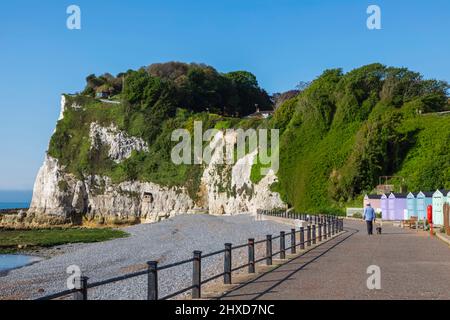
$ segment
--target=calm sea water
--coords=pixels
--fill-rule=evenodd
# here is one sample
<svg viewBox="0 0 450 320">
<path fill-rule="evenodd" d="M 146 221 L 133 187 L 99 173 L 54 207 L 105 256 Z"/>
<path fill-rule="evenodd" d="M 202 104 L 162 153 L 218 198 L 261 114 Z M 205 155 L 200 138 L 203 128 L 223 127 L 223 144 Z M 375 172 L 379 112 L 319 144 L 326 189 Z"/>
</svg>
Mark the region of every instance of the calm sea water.
<svg viewBox="0 0 450 320">
<path fill-rule="evenodd" d="M 14 209 L 29 208 L 30 203 L 28 202 L 0 202 L 0 209 Z"/>
<path fill-rule="evenodd" d="M 8 254 L 9 255 L 0 255 L 0 272 L 17 268 L 22 267 L 36 261 L 41 259 L 32 256 Z"/>
</svg>

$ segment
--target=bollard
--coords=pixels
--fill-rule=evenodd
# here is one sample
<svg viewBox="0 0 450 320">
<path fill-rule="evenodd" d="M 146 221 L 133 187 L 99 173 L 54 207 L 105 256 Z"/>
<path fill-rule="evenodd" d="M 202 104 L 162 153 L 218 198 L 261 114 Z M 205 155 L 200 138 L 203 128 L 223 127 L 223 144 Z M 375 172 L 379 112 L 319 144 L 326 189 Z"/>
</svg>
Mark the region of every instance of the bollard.
<svg viewBox="0 0 450 320">
<path fill-rule="evenodd" d="M 312 225 L 312 244 L 314 244 L 315 246 L 316 242 L 316 225 Z"/>
<path fill-rule="evenodd" d="M 291 229 L 291 254 L 296 254 L 296 231 L 295 229 Z"/>
<path fill-rule="evenodd" d="M 318 228 L 318 241 L 321 242 L 322 240 L 322 225 L 319 221 Z"/>
<path fill-rule="evenodd" d="M 202 252 L 200 251 L 194 251 L 193 254 L 193 260 L 194 258 L 193 265 L 193 271 L 192 286 L 193 284 L 192 293 L 192 298 L 195 299 L 200 299 L 201 297 L 201 258 Z"/>
<path fill-rule="evenodd" d="M 255 241 L 253 238 L 249 238 L 251 239 L 248 239 L 248 264 L 249 262 L 248 269 L 248 273 L 255 273 Z"/>
<path fill-rule="evenodd" d="M 286 232 L 282 231 L 280 233 L 280 259 L 282 260 L 286 259 L 285 248 L 285 233 Z"/>
<path fill-rule="evenodd" d="M 156 261 L 148 261 L 147 263 L 148 275 L 147 274 L 148 279 L 147 300 L 158 300 L 158 283 L 157 268 L 158 262 Z"/>
<path fill-rule="evenodd" d="M 302 226 L 300 229 L 300 249 L 303 250 L 305 249 L 305 244 L 304 229 Z"/>
<path fill-rule="evenodd" d="M 225 244 L 224 261 L 224 284 L 231 284 L 232 280 L 231 276 L 232 262 L 232 245 L 231 243 L 227 243 Z"/>
<path fill-rule="evenodd" d="M 87 294 L 88 286 L 88 279 L 90 278 L 83 276 L 82 276 L 77 279 L 79 283 L 78 282 L 78 287 L 76 292 L 74 294 L 74 300 L 88 300 Z"/>
<path fill-rule="evenodd" d="M 307 241 L 307 245 L 308 247 L 311 246 L 311 227 L 309 224 L 307 227 L 307 236 L 308 240 Z"/>
<path fill-rule="evenodd" d="M 266 264 L 268 265 L 272 265 L 272 237 L 271 235 L 267 235 L 266 238 Z"/>
</svg>

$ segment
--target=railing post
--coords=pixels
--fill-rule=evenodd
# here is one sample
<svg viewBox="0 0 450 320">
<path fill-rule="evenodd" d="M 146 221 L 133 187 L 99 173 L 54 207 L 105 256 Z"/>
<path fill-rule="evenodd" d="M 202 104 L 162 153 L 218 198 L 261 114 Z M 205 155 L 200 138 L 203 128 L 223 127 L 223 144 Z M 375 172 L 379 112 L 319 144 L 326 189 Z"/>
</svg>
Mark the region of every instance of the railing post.
<svg viewBox="0 0 450 320">
<path fill-rule="evenodd" d="M 202 252 L 200 251 L 194 251 L 193 256 L 194 256 L 193 265 L 193 274 L 192 283 L 193 287 L 192 292 L 192 298 L 195 299 L 200 299 L 201 295 L 201 258 Z"/>
<path fill-rule="evenodd" d="M 272 265 L 272 236 L 270 235 L 266 235 L 266 264 L 268 265 Z"/>
<path fill-rule="evenodd" d="M 291 229 L 291 254 L 296 254 L 296 231 L 295 229 Z"/>
<path fill-rule="evenodd" d="M 327 225 L 326 220 L 323 225 L 323 237 L 325 241 L 327 238 Z"/>
<path fill-rule="evenodd" d="M 286 259 L 285 248 L 285 233 L 286 232 L 282 231 L 280 233 L 280 259 L 282 260 Z"/>
<path fill-rule="evenodd" d="M 328 234 L 330 238 L 332 236 L 331 231 L 331 220 L 328 224 Z"/>
<path fill-rule="evenodd" d="M 305 242 L 304 231 L 304 227 L 300 227 L 300 249 L 303 250 L 305 249 Z"/>
<path fill-rule="evenodd" d="M 321 242 L 322 240 L 322 223 L 319 222 L 318 227 L 318 241 Z"/>
<path fill-rule="evenodd" d="M 224 284 L 231 284 L 231 280 L 232 258 L 232 245 L 231 243 L 227 243 L 225 244 L 224 261 Z"/>
<path fill-rule="evenodd" d="M 311 227 L 309 224 L 307 227 L 307 236 L 308 240 L 307 241 L 307 245 L 308 247 L 311 246 Z"/>
<path fill-rule="evenodd" d="M 251 239 L 248 239 L 248 264 L 249 262 L 248 269 L 248 273 L 255 273 L 255 241 L 253 238 L 249 238 Z"/>
<path fill-rule="evenodd" d="M 83 276 L 82 276 L 75 280 L 78 281 L 77 291 L 74 294 L 74 300 L 88 300 L 87 292 L 88 288 L 88 279 L 90 278 Z"/>
<path fill-rule="evenodd" d="M 312 244 L 316 244 L 316 225 L 312 225 Z"/>
<path fill-rule="evenodd" d="M 336 234 L 335 233 L 335 221 L 333 220 L 331 225 L 332 229 L 332 235 Z"/>
<path fill-rule="evenodd" d="M 148 261 L 147 263 L 148 273 L 147 278 L 148 278 L 147 299 L 148 300 L 158 300 L 158 281 L 157 268 L 158 262 L 156 261 Z"/>
</svg>

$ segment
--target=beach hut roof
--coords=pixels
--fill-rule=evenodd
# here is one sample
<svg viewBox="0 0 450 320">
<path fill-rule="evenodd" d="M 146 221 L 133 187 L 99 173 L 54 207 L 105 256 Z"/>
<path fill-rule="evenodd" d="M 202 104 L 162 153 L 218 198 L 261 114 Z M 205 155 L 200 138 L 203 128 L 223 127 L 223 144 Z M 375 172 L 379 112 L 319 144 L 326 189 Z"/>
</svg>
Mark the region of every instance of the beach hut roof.
<svg viewBox="0 0 450 320">
<path fill-rule="evenodd" d="M 426 197 L 432 198 L 431 197 L 433 196 L 434 192 L 426 192 L 420 191 L 418 195 L 422 194 L 423 195 Z"/>
<path fill-rule="evenodd" d="M 407 194 L 403 193 L 391 193 L 389 197 L 394 196 L 392 197 L 399 198 L 407 198 Z"/>
<path fill-rule="evenodd" d="M 406 196 L 408 197 L 412 197 L 410 196 L 415 197 L 420 193 L 416 192 L 413 192 L 415 193 L 411 192 Z"/>
<path fill-rule="evenodd" d="M 438 192 L 445 196 L 446 195 L 449 193 L 449 190 L 441 189 L 439 189 L 435 191 L 433 195 L 433 196 L 438 194 Z"/>
<path fill-rule="evenodd" d="M 382 197 L 382 195 L 372 194 L 366 194 L 365 197 L 367 199 L 381 199 Z"/>
</svg>

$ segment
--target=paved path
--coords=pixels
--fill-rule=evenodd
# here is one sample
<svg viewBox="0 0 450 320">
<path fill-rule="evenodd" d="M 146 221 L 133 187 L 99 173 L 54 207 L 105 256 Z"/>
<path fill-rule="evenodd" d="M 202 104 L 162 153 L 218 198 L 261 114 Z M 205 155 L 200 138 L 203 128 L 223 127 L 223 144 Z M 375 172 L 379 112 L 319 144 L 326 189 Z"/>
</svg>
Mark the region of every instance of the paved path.
<svg viewBox="0 0 450 320">
<path fill-rule="evenodd" d="M 383 228 L 384 234 L 369 237 L 366 233 L 363 222 L 345 221 L 345 233 L 293 260 L 247 284 L 243 285 L 224 295 L 221 299 L 450 299 L 450 249 L 447 245 L 423 232 L 417 232 L 386 225 Z M 368 276 L 367 269 L 369 265 L 378 265 L 381 269 L 381 290 L 369 290 L 366 284 Z"/>
</svg>

